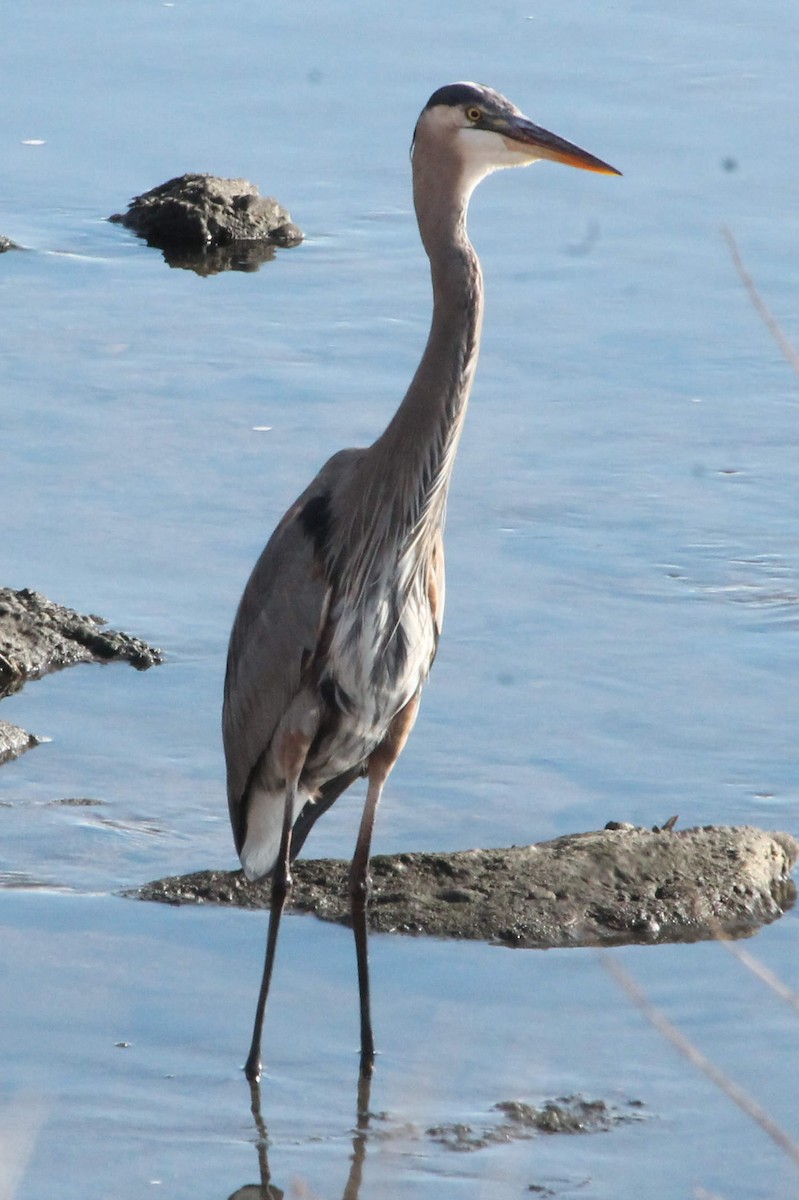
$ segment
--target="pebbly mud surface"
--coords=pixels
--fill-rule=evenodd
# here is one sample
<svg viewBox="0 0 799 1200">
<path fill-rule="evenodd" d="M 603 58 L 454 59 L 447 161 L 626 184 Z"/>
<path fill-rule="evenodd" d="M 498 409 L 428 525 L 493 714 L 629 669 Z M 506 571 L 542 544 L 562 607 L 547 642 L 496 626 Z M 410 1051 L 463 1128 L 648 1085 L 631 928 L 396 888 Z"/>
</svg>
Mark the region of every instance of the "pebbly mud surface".
<svg viewBox="0 0 799 1200">
<path fill-rule="evenodd" d="M 131 200 L 125 213 L 113 214 L 108 220 L 122 224 L 162 251 L 169 266 L 194 270 L 201 275 L 212 275 L 228 269 L 254 271 L 264 262 L 274 257 L 276 247 L 293 247 L 303 240 L 302 230 L 291 220 L 289 212 L 272 197 L 262 196 L 255 185 L 244 179 L 227 179 L 203 173 L 189 173 L 172 179 Z"/>
<path fill-rule="evenodd" d="M 106 628 L 102 617 L 81 614 L 57 603 L 30 589 L 0 588 L 0 698 L 20 690 L 27 681 L 78 663 L 126 661 L 140 671 L 164 661 L 161 651 L 128 634 Z M 5 722 L 0 722 L 0 764 L 10 760 L 45 740 Z"/>
<path fill-rule="evenodd" d="M 372 889 L 368 925 L 377 932 L 482 940 L 509 946 L 535 948 L 668 942 L 745 936 L 782 915 L 795 901 L 797 891 L 789 876 L 799 854 L 799 844 L 789 835 L 745 827 L 704 827 L 676 831 L 670 827 L 648 829 L 612 822 L 604 830 L 570 835 L 530 846 L 431 854 L 417 853 L 377 856 L 371 860 Z M 210 902 L 260 909 L 269 907 L 269 882 L 248 883 L 241 872 L 206 871 L 157 881 L 127 894 L 138 898 L 177 904 Z M 348 863 L 340 860 L 296 860 L 291 907 L 331 921 L 349 925 Z"/>
</svg>

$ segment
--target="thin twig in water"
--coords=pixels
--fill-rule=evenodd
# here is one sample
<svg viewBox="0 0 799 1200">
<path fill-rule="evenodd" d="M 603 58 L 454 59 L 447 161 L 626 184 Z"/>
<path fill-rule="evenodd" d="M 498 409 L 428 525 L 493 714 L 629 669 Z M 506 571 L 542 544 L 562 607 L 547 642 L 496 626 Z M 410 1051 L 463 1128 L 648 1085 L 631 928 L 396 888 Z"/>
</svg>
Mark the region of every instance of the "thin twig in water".
<svg viewBox="0 0 799 1200">
<path fill-rule="evenodd" d="M 763 299 L 745 266 L 734 236 L 728 227 L 722 226 L 722 233 L 728 245 L 734 265 L 746 289 L 751 301 L 758 312 L 767 328 L 774 338 L 783 354 L 797 374 L 799 374 L 799 354 L 782 330 L 780 326 Z"/>
<path fill-rule="evenodd" d="M 781 999 L 791 1006 L 799 1014 L 799 996 L 770 969 L 752 954 L 735 943 L 722 933 L 718 932 L 715 937 L 734 957 L 764 983 Z"/>
<path fill-rule="evenodd" d="M 605 968 L 649 1021 L 669 1042 L 708 1078 L 773 1140 L 795 1165 L 799 1168 L 799 1145 L 740 1087 L 730 1079 L 683 1034 L 678 1030 L 650 1000 L 628 972 L 609 954 L 602 954 L 600 960 Z"/>
</svg>

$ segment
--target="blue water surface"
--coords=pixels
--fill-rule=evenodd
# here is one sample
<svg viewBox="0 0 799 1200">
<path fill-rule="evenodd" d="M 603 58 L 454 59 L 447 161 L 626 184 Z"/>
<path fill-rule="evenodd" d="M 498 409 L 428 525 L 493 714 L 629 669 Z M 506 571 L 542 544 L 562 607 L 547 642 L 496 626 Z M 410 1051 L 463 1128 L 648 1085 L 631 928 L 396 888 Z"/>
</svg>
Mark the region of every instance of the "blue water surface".
<svg viewBox="0 0 799 1200">
<path fill-rule="evenodd" d="M 278 517 L 330 452 L 373 439 L 401 399 L 426 337 L 431 293 L 410 199 L 409 139 L 420 107 L 440 83 L 475 77 L 501 89 L 537 121 L 617 165 L 621 180 L 546 165 L 489 179 L 475 195 L 469 228 L 483 262 L 488 299 L 481 361 L 450 498 L 446 629 L 415 732 L 389 784 L 374 843 L 377 851 L 519 844 L 617 821 L 756 824 L 797 833 L 799 545 L 798 380 L 750 301 L 721 230 L 730 228 L 759 290 L 795 345 L 799 251 L 795 133 L 797 7 L 788 3 L 541 5 L 302 3 L 280 8 L 241 0 L 43 3 L 7 12 L 0 46 L 1 232 L 26 248 L 0 257 L 4 320 L 1 467 L 5 511 L 0 584 L 34 588 L 162 646 L 167 662 L 155 671 L 82 667 L 39 681 L 4 702 L 2 716 L 53 740 L 1 771 L 0 793 L 3 959 L 2 1131 L 24 1116 L 13 1196 L 224 1197 L 259 1175 L 247 1092 L 240 1075 L 262 951 L 263 917 L 244 913 L 157 910 L 115 897 L 121 887 L 206 866 L 233 867 L 218 723 L 227 634 L 248 571 Z M 597 1197 L 790 1195 L 797 1177 L 783 1154 L 644 1022 L 590 952 L 533 953 L 375 938 L 376 1017 L 382 1051 L 372 1105 L 389 1115 L 368 1146 L 361 1197 L 521 1196 L 532 1184 Z M 268 1026 L 270 1166 L 285 1194 L 342 1195 L 352 1155 L 356 1022 L 350 935 L 298 918 L 287 923 Z M 797 1019 L 718 945 L 625 950 L 621 957 L 666 1013 L 797 1136 L 793 1088 Z M 167 267 L 159 254 L 105 219 L 133 195 L 188 169 L 249 178 L 288 206 L 307 239 L 256 272 L 203 277 Z M 539 1139 L 456 1156 L 423 1132 L 441 1122 L 489 1123 L 492 1103 L 580 1092 L 623 1107 L 640 1099 L 646 1119 L 588 1139 Z M 308 853 L 350 855 L 364 794 L 354 788 L 315 829 Z M 790 914 L 751 944 L 772 970 L 797 987 L 797 920 Z"/>
</svg>

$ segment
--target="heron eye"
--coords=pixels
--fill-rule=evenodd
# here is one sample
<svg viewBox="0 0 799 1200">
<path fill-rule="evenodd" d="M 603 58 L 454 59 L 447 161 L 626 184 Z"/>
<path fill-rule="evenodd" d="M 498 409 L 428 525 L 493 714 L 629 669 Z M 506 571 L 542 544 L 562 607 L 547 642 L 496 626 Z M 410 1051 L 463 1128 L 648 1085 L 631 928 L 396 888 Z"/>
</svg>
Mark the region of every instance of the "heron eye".
<svg viewBox="0 0 799 1200">
<path fill-rule="evenodd" d="M 465 114 L 468 120 L 473 123 L 477 123 L 482 117 L 482 112 L 477 106 L 473 106 L 468 108 L 467 107 Z"/>
</svg>

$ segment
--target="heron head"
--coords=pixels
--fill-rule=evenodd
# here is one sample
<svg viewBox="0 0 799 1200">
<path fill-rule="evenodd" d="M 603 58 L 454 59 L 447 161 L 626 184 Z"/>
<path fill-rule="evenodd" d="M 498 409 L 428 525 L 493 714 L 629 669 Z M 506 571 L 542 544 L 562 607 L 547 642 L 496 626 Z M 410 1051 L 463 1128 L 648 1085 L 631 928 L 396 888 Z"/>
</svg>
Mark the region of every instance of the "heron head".
<svg viewBox="0 0 799 1200">
<path fill-rule="evenodd" d="M 422 136 L 452 146 L 472 187 L 491 171 L 514 166 L 523 166 L 542 159 L 547 159 L 594 172 L 616 175 L 621 173 L 600 159 L 530 121 L 519 109 L 498 92 L 486 86 L 470 82 L 458 82 L 438 89 L 430 98 L 417 123 L 414 142 Z"/>
</svg>

